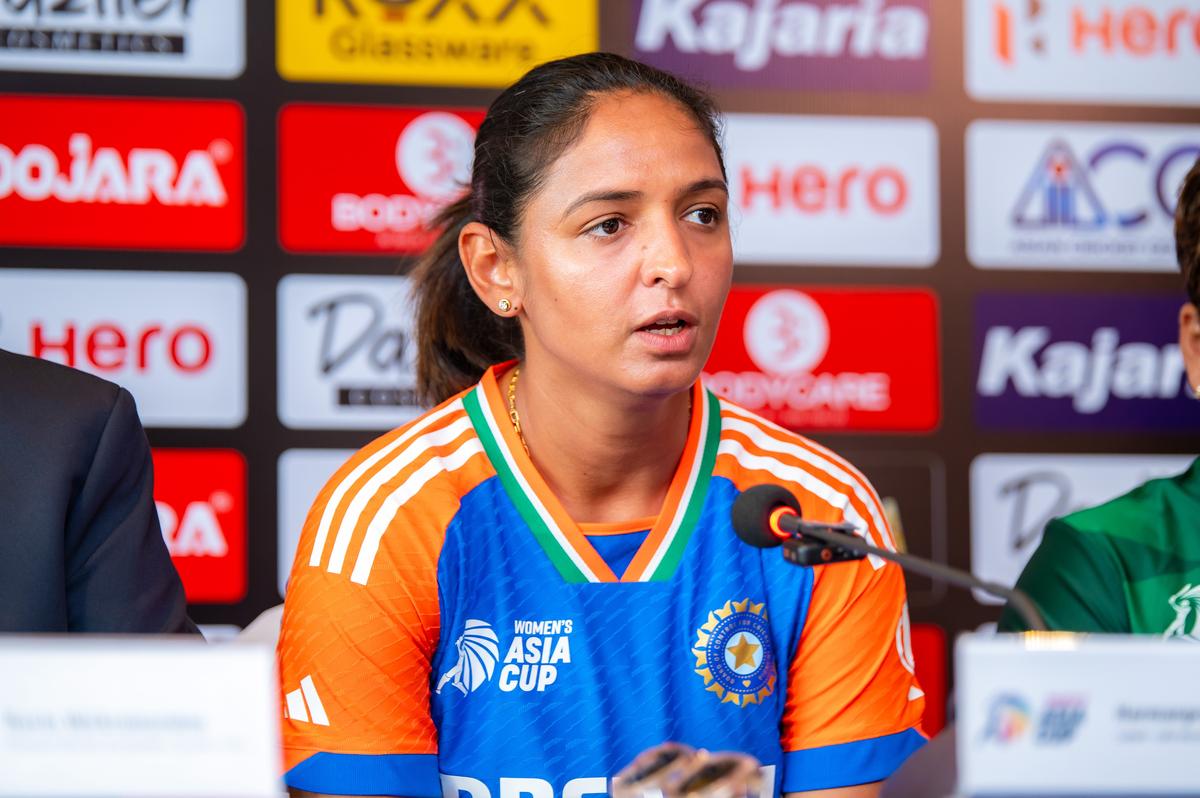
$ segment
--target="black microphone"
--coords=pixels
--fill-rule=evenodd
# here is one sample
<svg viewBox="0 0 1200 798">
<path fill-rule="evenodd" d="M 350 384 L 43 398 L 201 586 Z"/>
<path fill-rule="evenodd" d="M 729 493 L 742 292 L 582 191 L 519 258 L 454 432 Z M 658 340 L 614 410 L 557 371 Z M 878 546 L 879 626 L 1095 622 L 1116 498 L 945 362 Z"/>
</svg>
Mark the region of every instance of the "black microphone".
<svg viewBox="0 0 1200 798">
<path fill-rule="evenodd" d="M 739 538 L 749 545 L 760 548 L 783 546 L 784 559 L 798 565 L 818 565 L 857 559 L 872 555 L 900 564 L 903 569 L 963 588 L 975 588 L 1009 601 L 1031 631 L 1045 631 L 1046 627 L 1036 607 L 1024 593 L 1016 589 L 980 579 L 967 572 L 911 555 L 874 546 L 855 533 L 854 525 L 847 523 L 834 524 L 803 521 L 799 503 L 790 491 L 777 484 L 761 484 L 747 489 L 735 499 L 731 513 L 732 524 Z"/>
</svg>

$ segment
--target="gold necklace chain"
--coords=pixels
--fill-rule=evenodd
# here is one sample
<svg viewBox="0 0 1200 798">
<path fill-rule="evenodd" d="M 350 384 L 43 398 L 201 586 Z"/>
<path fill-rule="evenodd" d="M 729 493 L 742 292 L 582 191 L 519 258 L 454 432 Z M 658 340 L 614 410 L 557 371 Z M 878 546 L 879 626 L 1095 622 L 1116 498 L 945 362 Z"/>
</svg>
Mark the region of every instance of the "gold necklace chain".
<svg viewBox="0 0 1200 798">
<path fill-rule="evenodd" d="M 516 407 L 516 387 L 520 372 L 519 366 L 514 369 L 509 381 L 507 395 L 510 419 L 521 443 L 528 456 L 529 450 L 522 433 L 519 413 Z"/>
</svg>

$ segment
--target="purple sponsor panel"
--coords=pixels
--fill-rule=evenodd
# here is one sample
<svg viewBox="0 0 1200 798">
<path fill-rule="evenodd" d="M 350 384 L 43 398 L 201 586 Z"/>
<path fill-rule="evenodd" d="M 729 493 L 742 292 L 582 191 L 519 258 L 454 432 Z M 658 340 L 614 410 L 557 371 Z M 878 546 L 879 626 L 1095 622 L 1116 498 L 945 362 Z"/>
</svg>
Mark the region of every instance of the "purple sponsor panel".
<svg viewBox="0 0 1200 798">
<path fill-rule="evenodd" d="M 714 86 L 771 88 L 831 91 L 922 91 L 930 86 L 930 0 L 635 0 L 635 58 Z"/>
<path fill-rule="evenodd" d="M 974 345 L 975 411 L 977 423 L 984 428 L 1066 430 L 1200 430 L 1200 405 L 1189 398 L 1178 342 L 1177 314 L 1184 298 L 1172 295 L 1139 296 L 1063 294 L 1052 295 L 994 294 L 975 299 Z"/>
</svg>

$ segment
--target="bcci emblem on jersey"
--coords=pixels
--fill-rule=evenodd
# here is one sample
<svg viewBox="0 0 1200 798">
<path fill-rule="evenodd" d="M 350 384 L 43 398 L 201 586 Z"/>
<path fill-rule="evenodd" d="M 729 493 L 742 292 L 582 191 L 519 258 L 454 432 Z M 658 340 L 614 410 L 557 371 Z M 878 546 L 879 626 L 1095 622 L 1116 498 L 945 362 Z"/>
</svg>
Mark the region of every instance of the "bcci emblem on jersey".
<svg viewBox="0 0 1200 798">
<path fill-rule="evenodd" d="M 707 621 L 697 630 L 697 640 L 692 650 L 696 663 L 695 672 L 703 678 L 706 690 L 715 693 L 722 703 L 732 703 L 740 707 L 760 703 L 774 691 L 778 678 L 764 603 L 754 604 L 747 598 L 740 602 L 729 601 L 721 608 L 709 613 Z"/>
</svg>

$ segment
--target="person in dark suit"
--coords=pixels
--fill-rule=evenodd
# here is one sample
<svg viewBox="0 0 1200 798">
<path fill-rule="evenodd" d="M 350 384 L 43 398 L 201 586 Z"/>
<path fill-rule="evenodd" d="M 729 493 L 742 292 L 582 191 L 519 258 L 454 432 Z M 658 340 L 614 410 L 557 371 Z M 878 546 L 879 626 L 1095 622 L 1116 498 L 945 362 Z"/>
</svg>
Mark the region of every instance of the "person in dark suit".
<svg viewBox="0 0 1200 798">
<path fill-rule="evenodd" d="M 184 592 L 163 540 L 153 498 L 153 472 L 149 446 L 131 395 L 119 386 L 65 366 L 0 350 L 0 632 L 199 633 L 187 615 Z"/>
</svg>

